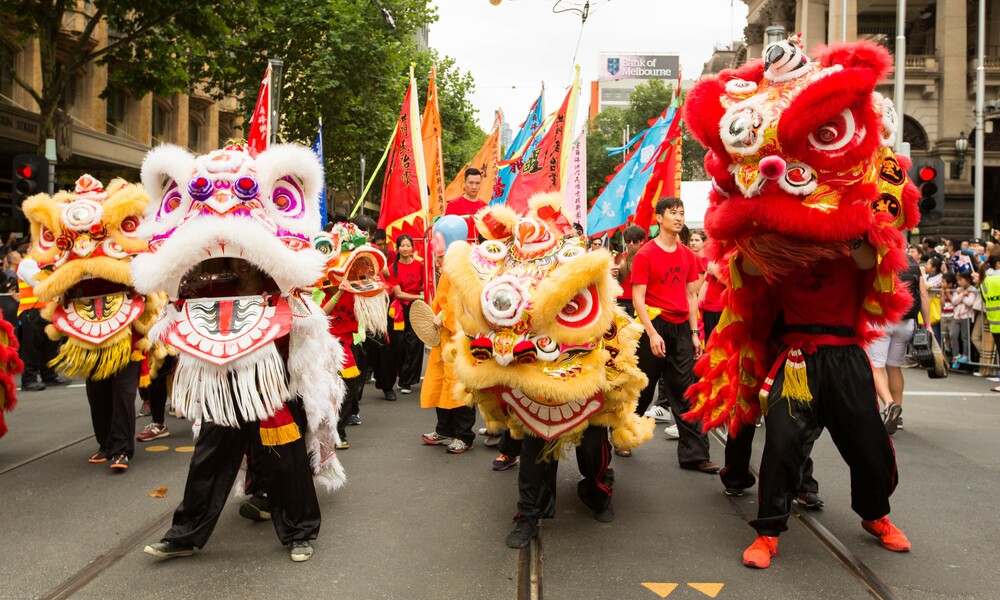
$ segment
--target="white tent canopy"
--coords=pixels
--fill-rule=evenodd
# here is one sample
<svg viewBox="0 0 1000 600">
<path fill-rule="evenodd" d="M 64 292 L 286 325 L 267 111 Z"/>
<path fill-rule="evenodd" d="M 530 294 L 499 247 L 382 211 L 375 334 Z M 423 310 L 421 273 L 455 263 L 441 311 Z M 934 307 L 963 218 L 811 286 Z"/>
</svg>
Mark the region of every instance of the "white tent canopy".
<svg viewBox="0 0 1000 600">
<path fill-rule="evenodd" d="M 709 195 L 711 188 L 711 181 L 682 181 L 681 186 L 681 193 L 680 197 L 684 204 L 686 225 L 690 228 L 704 228 L 704 217 L 709 205 Z"/>
</svg>

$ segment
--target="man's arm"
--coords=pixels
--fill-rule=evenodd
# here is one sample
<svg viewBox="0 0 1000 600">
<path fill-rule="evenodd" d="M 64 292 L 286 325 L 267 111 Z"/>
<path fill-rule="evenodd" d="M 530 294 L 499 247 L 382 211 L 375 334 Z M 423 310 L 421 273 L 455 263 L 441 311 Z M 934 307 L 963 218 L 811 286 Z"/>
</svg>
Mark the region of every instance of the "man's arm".
<svg viewBox="0 0 1000 600">
<path fill-rule="evenodd" d="M 700 338 L 698 332 L 698 302 L 699 290 L 704 279 L 704 274 L 699 279 L 686 283 L 686 294 L 689 307 L 689 322 L 694 348 L 694 355 L 696 359 L 700 357 L 702 353 L 702 348 Z"/>
<path fill-rule="evenodd" d="M 874 248 L 868 242 L 859 239 L 854 241 L 851 249 L 850 256 L 858 267 L 863 270 L 868 270 L 874 268 L 876 264 Z"/>
<path fill-rule="evenodd" d="M 665 343 L 662 338 L 653 327 L 651 320 L 649 316 L 645 300 L 645 295 L 647 286 L 644 284 L 633 284 L 632 288 L 633 298 L 633 305 L 636 311 L 638 319 L 643 326 L 650 342 L 650 346 L 654 355 L 658 357 L 665 357 Z"/>
</svg>

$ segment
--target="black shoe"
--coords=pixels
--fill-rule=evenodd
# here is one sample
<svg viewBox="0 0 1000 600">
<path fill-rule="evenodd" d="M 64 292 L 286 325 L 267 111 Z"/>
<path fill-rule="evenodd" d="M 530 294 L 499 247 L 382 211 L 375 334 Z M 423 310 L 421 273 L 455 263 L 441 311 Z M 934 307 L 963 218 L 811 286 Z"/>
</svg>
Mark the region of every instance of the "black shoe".
<svg viewBox="0 0 1000 600">
<path fill-rule="evenodd" d="M 898 430 L 898 420 L 901 416 L 902 408 L 900 405 L 893 403 L 887 407 L 883 413 L 883 420 L 888 434 L 892 435 Z"/>
<path fill-rule="evenodd" d="M 615 514 L 611 502 L 609 501 L 608 505 L 600 511 L 595 511 L 593 516 L 598 522 L 605 523 L 609 523 L 614 520 Z"/>
<path fill-rule="evenodd" d="M 42 391 L 46 389 L 46 385 L 38 381 L 33 381 L 26 384 L 22 384 L 21 389 L 23 391 Z"/>
<path fill-rule="evenodd" d="M 270 506 L 268 499 L 260 496 L 254 496 L 240 505 L 239 510 L 240 516 L 253 521 L 266 521 L 271 519 Z"/>
<path fill-rule="evenodd" d="M 72 383 L 71 379 L 64 377 L 58 374 L 55 378 L 51 379 L 47 379 L 43 380 L 43 383 L 48 386 L 54 386 L 52 387 L 68 385 Z"/>
<path fill-rule="evenodd" d="M 161 558 L 170 558 L 187 556 L 191 556 L 194 552 L 193 546 L 186 545 L 164 540 L 150 545 L 147 545 L 144 550 L 145 553 Z"/>
<path fill-rule="evenodd" d="M 394 391 L 390 389 L 391 390 L 384 391 L 384 399 L 388 401 L 396 401 L 397 399 L 396 395 Z"/>
<path fill-rule="evenodd" d="M 823 501 L 816 492 L 800 492 L 798 496 L 795 500 L 796 503 L 810 510 L 820 510 L 825 506 Z"/>
<path fill-rule="evenodd" d="M 731 497 L 744 497 L 744 489 L 735 487 L 727 487 L 725 490 L 725 495 Z"/>
<path fill-rule="evenodd" d="M 517 520 L 515 528 L 506 538 L 506 544 L 509 548 L 516 549 L 520 549 L 525 547 L 530 543 L 531 539 L 538 535 L 539 528 L 537 522 L 531 519 L 525 518 Z"/>
<path fill-rule="evenodd" d="M 716 474 L 720 472 L 721 468 L 715 463 L 708 460 L 704 460 L 699 462 L 680 464 L 681 468 L 687 470 L 694 470 L 709 474 Z"/>
</svg>

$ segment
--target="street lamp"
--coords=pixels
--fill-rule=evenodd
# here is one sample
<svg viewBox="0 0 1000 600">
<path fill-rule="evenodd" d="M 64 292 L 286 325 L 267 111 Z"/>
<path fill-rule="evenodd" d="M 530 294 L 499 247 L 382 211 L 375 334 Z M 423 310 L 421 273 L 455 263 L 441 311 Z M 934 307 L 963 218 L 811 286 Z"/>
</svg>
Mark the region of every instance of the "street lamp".
<svg viewBox="0 0 1000 600">
<path fill-rule="evenodd" d="M 780 42 L 786 39 L 787 35 L 786 29 L 782 26 L 775 24 L 773 24 L 764 30 L 765 39 L 765 48 L 774 43 Z"/>
<path fill-rule="evenodd" d="M 953 165 L 952 174 L 952 179 L 961 179 L 966 156 L 968 149 L 968 138 L 963 130 L 955 141 L 955 148 L 957 156 L 957 159 Z"/>
</svg>

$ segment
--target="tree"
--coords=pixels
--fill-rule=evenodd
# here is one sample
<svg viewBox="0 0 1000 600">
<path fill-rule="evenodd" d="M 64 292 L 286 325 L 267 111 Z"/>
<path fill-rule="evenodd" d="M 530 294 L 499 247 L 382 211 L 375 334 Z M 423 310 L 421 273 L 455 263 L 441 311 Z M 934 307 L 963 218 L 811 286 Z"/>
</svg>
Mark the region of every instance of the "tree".
<svg viewBox="0 0 1000 600">
<path fill-rule="evenodd" d="M 41 118 L 38 147 L 41 154 L 44 150 L 44 140 L 56 136 L 58 111 L 71 76 L 93 63 L 109 64 L 109 89 L 125 89 L 136 98 L 151 92 L 166 95 L 191 90 L 197 83 L 223 81 L 231 74 L 239 39 L 235 34 L 247 25 L 247 1 L 223 0 L 209 3 L 196 0 L 99 0 L 83 3 L 72 0 L 0 0 L 0 57 L 13 75 L 15 83 L 27 91 L 38 105 Z M 38 39 L 41 68 L 41 87 L 35 86 L 18 76 L 13 68 L 15 54 L 33 40 Z M 113 33 L 106 46 L 93 46 L 92 35 L 103 22 Z M 67 25 L 63 25 L 66 12 L 74 19 Z"/>
<path fill-rule="evenodd" d="M 487 135 L 476 123 L 475 114 L 470 98 L 474 88 L 474 80 L 470 72 L 461 72 L 455 65 L 454 59 L 440 56 L 434 49 L 420 53 L 417 58 L 416 74 L 418 82 L 420 104 L 422 108 L 426 100 L 426 79 L 429 75 L 432 64 L 437 66 L 437 77 L 439 108 L 442 126 L 442 148 L 445 183 L 449 182 L 475 153 L 479 150 Z"/>
<path fill-rule="evenodd" d="M 607 178 L 613 174 L 616 166 L 622 164 L 622 154 L 609 156 L 606 147 L 616 147 L 622 145 L 628 117 L 628 112 L 624 109 L 617 107 L 609 107 L 600 112 L 591 120 L 587 138 L 587 196 L 593 200 L 607 183 Z"/>
</svg>

